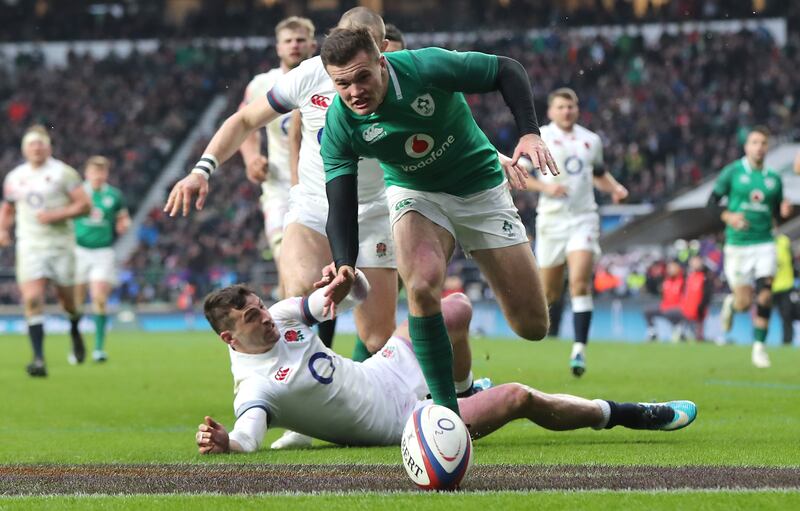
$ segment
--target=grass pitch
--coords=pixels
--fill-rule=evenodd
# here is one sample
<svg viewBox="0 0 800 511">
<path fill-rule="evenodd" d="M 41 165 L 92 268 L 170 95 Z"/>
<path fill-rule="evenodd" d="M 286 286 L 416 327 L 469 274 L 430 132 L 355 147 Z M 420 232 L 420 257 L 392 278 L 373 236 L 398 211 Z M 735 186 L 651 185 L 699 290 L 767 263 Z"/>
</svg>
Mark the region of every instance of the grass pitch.
<svg viewBox="0 0 800 511">
<path fill-rule="evenodd" d="M 642 401 L 693 399 L 699 406 L 698 420 L 688 429 L 672 433 L 631 431 L 618 428 L 610 431 L 549 432 L 521 420 L 474 444 L 476 464 L 707 466 L 800 468 L 800 351 L 792 348 L 771 348 L 773 368 L 759 371 L 750 365 L 748 347 L 686 344 L 637 345 L 599 342 L 589 345 L 587 373 L 579 380 L 570 375 L 567 363 L 569 343 L 477 339 L 472 343 L 475 377 L 490 376 L 495 383 L 519 381 L 549 392 L 566 392 L 590 398 Z M 337 448 L 317 441 L 315 450 L 281 452 L 262 451 L 253 455 L 201 457 L 194 448 L 193 433 L 204 415 L 211 415 L 230 427 L 233 421 L 231 376 L 225 346 L 210 333 L 153 334 L 111 332 L 109 346 L 110 362 L 72 367 L 66 364 L 67 338 L 52 334 L 45 342 L 50 377 L 32 380 L 23 372 L 31 354 L 26 337 L 5 335 L 0 341 L 4 356 L 0 360 L 0 401 L 6 411 L 0 424 L 0 464 L 174 463 L 189 464 L 384 464 L 399 467 L 398 448 Z M 217 497 L 175 496 L 108 497 L 12 497 L 0 499 L 0 509 L 139 509 L 143 507 L 244 509 L 255 503 L 354 508 L 383 507 L 385 499 L 421 509 L 428 505 L 485 508 L 488 502 L 510 509 L 526 501 L 554 508 L 606 508 L 619 505 L 682 507 L 680 493 L 610 492 L 475 493 L 441 496 L 366 494 L 309 496 Z M 692 508 L 787 507 L 797 507 L 797 492 L 691 492 Z M 346 355 L 352 349 L 352 338 L 338 335 L 335 347 Z M 269 431 L 266 445 L 282 432 Z"/>
</svg>

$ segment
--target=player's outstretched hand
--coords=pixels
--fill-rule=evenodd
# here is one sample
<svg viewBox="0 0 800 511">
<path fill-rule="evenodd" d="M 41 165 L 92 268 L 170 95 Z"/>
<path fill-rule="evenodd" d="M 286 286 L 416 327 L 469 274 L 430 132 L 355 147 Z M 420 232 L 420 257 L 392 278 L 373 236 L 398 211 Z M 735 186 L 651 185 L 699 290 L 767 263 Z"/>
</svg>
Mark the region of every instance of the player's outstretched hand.
<svg viewBox="0 0 800 511">
<path fill-rule="evenodd" d="M 0 229 L 0 247 L 6 247 L 10 245 L 12 241 L 11 236 L 9 230 L 5 229 Z"/>
<path fill-rule="evenodd" d="M 196 194 L 197 197 L 195 205 L 197 210 L 202 210 L 209 190 L 208 180 L 200 175 L 195 173 L 191 173 L 175 184 L 168 197 L 164 210 L 172 217 L 181 212 L 183 217 L 188 215 L 191 208 L 191 203 Z"/>
<path fill-rule="evenodd" d="M 724 214 L 724 219 L 725 223 L 731 227 L 736 230 L 743 231 L 748 229 L 749 225 L 743 213 L 739 213 L 726 211 Z"/>
<path fill-rule="evenodd" d="M 512 164 L 512 159 L 498 152 L 498 159 L 506 175 L 509 185 L 512 190 L 526 190 L 526 179 L 529 173 L 520 165 Z"/>
<path fill-rule="evenodd" d="M 206 416 L 203 423 L 198 426 L 198 431 L 196 434 L 196 441 L 200 454 L 207 454 L 226 453 L 230 451 L 230 446 L 229 435 L 223 426 L 215 421 L 211 417 Z"/>
<path fill-rule="evenodd" d="M 322 268 L 322 276 L 320 280 L 314 283 L 314 288 L 317 289 L 323 288 L 332 282 L 336 275 L 335 263 L 331 262 L 331 263 Z"/>
<path fill-rule="evenodd" d="M 511 164 L 516 166 L 521 156 L 526 155 L 531 161 L 534 169 L 539 171 L 544 175 L 549 173 L 554 176 L 559 175 L 560 172 L 548 148 L 540 136 L 533 134 L 527 134 L 521 137 L 514 151 Z"/>
<path fill-rule="evenodd" d="M 782 219 L 787 219 L 792 216 L 793 210 L 793 206 L 789 200 L 783 200 L 780 205 L 780 215 Z"/>
<path fill-rule="evenodd" d="M 248 180 L 255 184 L 260 184 L 267 180 L 268 164 L 268 159 L 262 155 L 258 155 L 246 163 L 246 173 Z"/>
<path fill-rule="evenodd" d="M 353 268 L 349 266 L 341 266 L 336 275 L 328 285 L 324 294 L 325 298 L 323 309 L 323 316 L 334 318 L 336 304 L 340 303 L 349 293 L 355 280 L 355 272 Z"/>
</svg>

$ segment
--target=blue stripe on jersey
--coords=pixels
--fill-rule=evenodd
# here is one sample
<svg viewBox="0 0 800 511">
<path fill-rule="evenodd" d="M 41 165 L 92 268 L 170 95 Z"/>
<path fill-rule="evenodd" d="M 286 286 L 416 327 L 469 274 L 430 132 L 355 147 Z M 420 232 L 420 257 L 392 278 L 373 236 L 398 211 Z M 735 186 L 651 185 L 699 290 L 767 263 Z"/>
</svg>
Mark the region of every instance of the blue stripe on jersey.
<svg viewBox="0 0 800 511">
<path fill-rule="evenodd" d="M 275 96 L 272 88 L 267 94 L 267 99 L 271 107 L 277 112 L 283 114 L 289 113 L 293 109 L 288 108 L 279 101 Z"/>
<path fill-rule="evenodd" d="M 309 326 L 312 326 L 320 322 L 313 316 L 310 310 L 309 301 L 307 297 L 303 297 L 302 302 L 301 309 L 303 317 L 303 323 Z"/>
</svg>

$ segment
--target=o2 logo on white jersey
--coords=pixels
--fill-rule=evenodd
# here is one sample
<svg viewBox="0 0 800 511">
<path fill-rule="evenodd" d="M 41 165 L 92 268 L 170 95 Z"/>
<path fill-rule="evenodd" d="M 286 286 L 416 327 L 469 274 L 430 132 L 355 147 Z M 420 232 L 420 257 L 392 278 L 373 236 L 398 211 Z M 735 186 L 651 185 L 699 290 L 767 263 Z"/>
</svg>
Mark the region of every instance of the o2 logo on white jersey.
<svg viewBox="0 0 800 511">
<path fill-rule="evenodd" d="M 405 143 L 405 151 L 410 157 L 417 158 L 421 158 L 430 153 L 434 146 L 434 139 L 430 136 L 426 134 L 414 134 L 407 139 Z"/>
<path fill-rule="evenodd" d="M 333 375 L 336 369 L 333 363 L 333 358 L 325 352 L 318 352 L 311 356 L 308 363 L 308 367 L 312 377 L 322 384 L 327 385 L 331 384 L 333 380 Z"/>
<path fill-rule="evenodd" d="M 29 192 L 26 197 L 26 201 L 29 206 L 34 209 L 39 209 L 43 207 L 45 201 L 44 197 L 41 193 L 37 192 Z"/>
<path fill-rule="evenodd" d="M 567 173 L 571 175 L 576 175 L 581 173 L 583 169 L 584 164 L 582 159 L 577 156 L 573 155 L 566 158 L 564 162 L 564 166 Z"/>
</svg>

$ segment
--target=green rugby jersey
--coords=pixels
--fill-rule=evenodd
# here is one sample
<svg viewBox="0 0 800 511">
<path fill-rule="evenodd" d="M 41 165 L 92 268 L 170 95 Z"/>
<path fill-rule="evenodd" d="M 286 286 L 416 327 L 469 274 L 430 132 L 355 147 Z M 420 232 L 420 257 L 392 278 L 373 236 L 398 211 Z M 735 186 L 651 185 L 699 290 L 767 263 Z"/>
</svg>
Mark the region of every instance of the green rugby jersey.
<svg viewBox="0 0 800 511">
<path fill-rule="evenodd" d="M 87 194 L 91 197 L 92 209 L 88 215 L 76 218 L 75 225 L 76 241 L 79 246 L 87 248 L 103 248 L 112 246 L 115 236 L 115 228 L 117 215 L 126 208 L 123 196 L 120 190 L 106 184 L 98 190 L 93 190 L 89 184 L 84 184 Z"/>
<path fill-rule="evenodd" d="M 459 196 L 464 196 L 489 189 L 501 183 L 504 177 L 495 149 L 477 125 L 461 90 L 492 90 L 496 80 L 498 65 L 496 56 L 473 52 L 462 53 L 435 48 L 385 53 L 390 81 L 386 96 L 374 114 L 363 116 L 352 112 L 337 95 L 328 110 L 321 146 L 327 181 L 342 175 L 356 174 L 359 157 L 379 159 L 386 184 L 422 191 L 447 193 Z"/>
<path fill-rule="evenodd" d="M 781 177 L 777 172 L 766 168 L 760 171 L 752 169 L 744 157 L 727 165 L 716 180 L 714 191 L 718 196 L 728 196 L 727 211 L 742 213 L 749 225 L 746 230 L 737 230 L 730 226 L 725 227 L 726 244 L 734 245 L 749 245 L 774 241 L 773 224 L 774 212 L 778 210 L 783 199 L 783 191 Z"/>
</svg>

